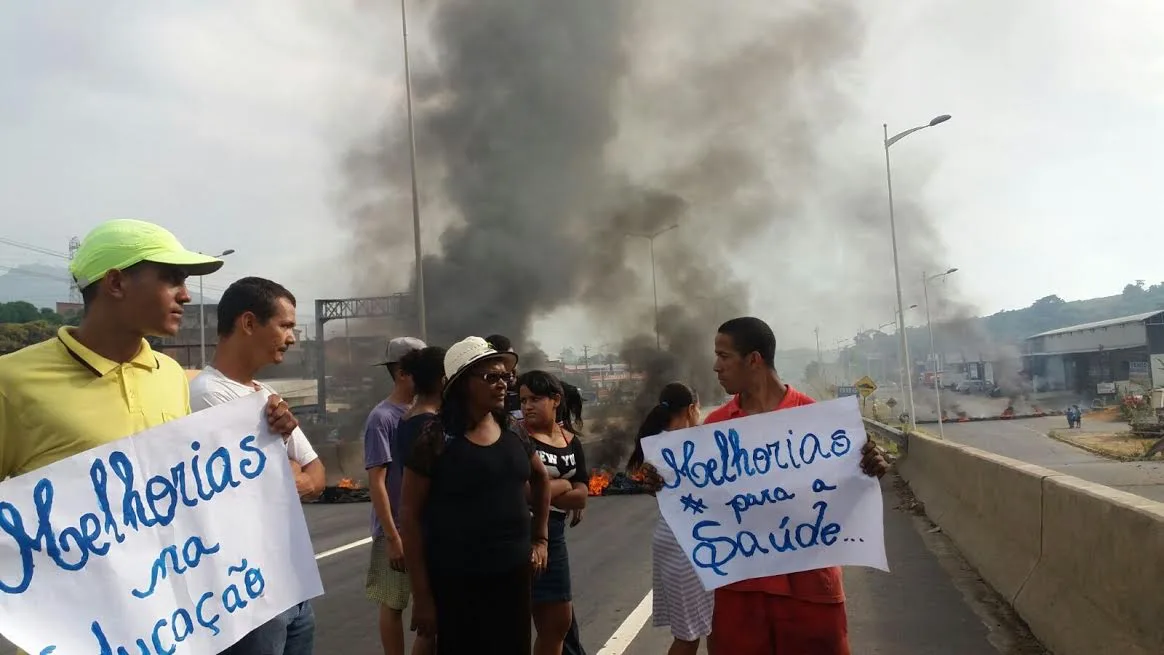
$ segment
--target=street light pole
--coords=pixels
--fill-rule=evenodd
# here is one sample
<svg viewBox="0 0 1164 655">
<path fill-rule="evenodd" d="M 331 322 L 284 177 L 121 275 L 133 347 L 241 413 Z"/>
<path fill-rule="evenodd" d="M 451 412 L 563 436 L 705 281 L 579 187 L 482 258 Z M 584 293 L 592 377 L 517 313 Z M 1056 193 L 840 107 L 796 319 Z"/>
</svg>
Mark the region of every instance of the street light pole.
<svg viewBox="0 0 1164 655">
<path fill-rule="evenodd" d="M 899 340 L 899 353 L 898 359 L 899 365 L 899 384 L 904 393 L 908 388 L 908 409 L 912 422 L 913 416 L 913 402 L 911 377 L 907 372 L 909 368 L 909 357 L 907 340 L 902 336 Z M 904 313 L 899 311 L 894 313 L 896 313 L 898 333 L 903 333 L 904 319 Z M 917 308 L 917 304 L 912 304 L 907 309 Z"/>
<path fill-rule="evenodd" d="M 650 261 L 652 279 L 654 310 L 654 328 L 656 339 L 657 350 L 661 350 L 661 341 L 659 327 L 658 299 L 657 292 L 657 284 L 654 254 L 654 238 L 649 239 Z"/>
<path fill-rule="evenodd" d="M 421 340 L 427 342 L 426 310 L 422 258 L 416 155 L 416 144 L 412 102 L 410 64 L 407 35 L 406 0 L 401 0 L 404 69 L 406 86 L 406 97 L 410 152 L 412 207 L 414 234 L 415 282 L 415 300 L 418 319 L 419 336 Z"/>
<path fill-rule="evenodd" d="M 837 359 L 835 380 L 840 374 L 841 355 L 843 350 L 841 346 L 850 340 L 850 338 L 845 338 L 836 340 Z M 843 378 L 847 384 L 851 383 L 850 377 L 850 366 L 851 358 L 846 357 L 846 366 Z"/>
<path fill-rule="evenodd" d="M 922 275 L 923 289 L 925 301 L 927 327 L 929 334 L 931 358 L 934 362 L 934 385 L 940 437 L 944 440 L 944 420 L 940 397 L 940 389 L 941 385 L 940 376 L 941 365 L 936 353 L 935 342 L 928 298 L 928 282 L 945 277 L 957 271 L 957 268 L 951 268 L 944 273 L 928 276 L 923 271 Z"/>
<path fill-rule="evenodd" d="M 200 368 L 204 370 L 207 364 L 206 357 L 206 323 L 204 310 L 205 306 L 204 289 L 203 281 L 205 276 L 199 276 L 199 311 L 200 333 Z M 236 252 L 232 249 L 226 249 L 214 258 L 222 258 Z"/>
<path fill-rule="evenodd" d="M 678 224 L 673 224 L 650 235 L 642 234 L 628 233 L 628 236 L 638 237 L 647 239 L 649 243 L 650 253 L 650 261 L 652 281 L 654 305 L 654 328 L 656 339 L 657 350 L 661 350 L 661 340 L 659 326 L 659 318 L 657 288 L 654 253 L 654 239 L 662 234 L 678 227 Z"/>
<path fill-rule="evenodd" d="M 893 144 L 908 135 L 919 130 L 934 126 L 950 119 L 950 115 L 942 115 L 934 118 L 926 125 L 918 126 L 902 132 L 890 138 L 887 124 L 883 124 L 883 142 L 885 154 L 890 224 L 899 322 L 900 344 L 903 355 L 907 359 L 902 365 L 909 370 L 907 338 L 905 332 L 903 299 L 896 234 L 889 149 Z M 916 430 L 916 421 L 912 385 L 912 371 L 907 375 L 903 373 L 903 377 L 906 383 L 911 428 Z"/>
<path fill-rule="evenodd" d="M 816 359 L 818 366 L 818 374 L 821 366 L 822 359 L 819 334 L 819 327 L 814 328 L 814 333 L 816 340 L 816 353 L 817 357 Z"/>
</svg>

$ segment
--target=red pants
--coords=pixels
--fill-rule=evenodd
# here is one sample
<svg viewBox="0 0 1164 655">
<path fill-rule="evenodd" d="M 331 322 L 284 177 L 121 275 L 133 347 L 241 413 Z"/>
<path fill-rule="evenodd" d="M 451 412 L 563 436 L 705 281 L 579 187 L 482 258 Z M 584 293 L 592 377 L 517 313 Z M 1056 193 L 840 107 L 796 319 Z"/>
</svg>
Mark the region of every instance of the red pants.
<svg viewBox="0 0 1164 655">
<path fill-rule="evenodd" d="M 770 595 L 762 592 L 742 592 L 719 589 L 715 591 L 712 633 L 712 643 L 715 655 L 850 655 L 847 630 L 847 621 L 844 603 L 824 604 L 808 602 L 785 596 Z"/>
</svg>

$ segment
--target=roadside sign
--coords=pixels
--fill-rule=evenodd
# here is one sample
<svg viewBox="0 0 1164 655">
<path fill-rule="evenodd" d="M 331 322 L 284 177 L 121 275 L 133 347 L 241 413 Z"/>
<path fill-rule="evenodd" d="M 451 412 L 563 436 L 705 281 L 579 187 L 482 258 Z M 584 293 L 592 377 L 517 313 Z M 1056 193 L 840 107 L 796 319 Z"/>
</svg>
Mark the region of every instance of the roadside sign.
<svg viewBox="0 0 1164 655">
<path fill-rule="evenodd" d="M 877 388 L 876 384 L 869 376 L 865 376 L 856 382 L 855 387 L 863 398 L 865 398 L 872 394 Z"/>
<path fill-rule="evenodd" d="M 836 386 L 836 394 L 838 398 L 844 397 L 855 396 L 859 395 L 859 389 L 855 386 Z"/>
</svg>

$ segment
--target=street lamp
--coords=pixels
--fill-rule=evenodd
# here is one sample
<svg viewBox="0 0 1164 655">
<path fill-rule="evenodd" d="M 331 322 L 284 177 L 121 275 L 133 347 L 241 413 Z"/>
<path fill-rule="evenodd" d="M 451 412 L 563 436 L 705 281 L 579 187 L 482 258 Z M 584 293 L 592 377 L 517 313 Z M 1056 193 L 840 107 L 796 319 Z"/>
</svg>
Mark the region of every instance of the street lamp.
<svg viewBox="0 0 1164 655">
<path fill-rule="evenodd" d="M 843 352 L 842 345 L 850 341 L 853 341 L 855 346 L 856 342 L 852 337 L 836 340 L 837 360 L 837 374 L 840 375 L 840 360 L 842 352 Z M 851 363 L 852 359 L 850 354 L 845 361 L 844 377 L 847 385 L 850 381 L 851 375 Z"/>
<path fill-rule="evenodd" d="M 866 356 L 866 375 L 872 375 L 872 369 L 871 362 L 875 354 L 880 364 L 878 375 L 878 379 L 884 378 L 886 373 L 885 368 L 885 364 L 881 357 L 880 346 L 874 347 L 874 354 Z M 897 325 L 896 317 L 894 320 L 880 325 L 869 331 L 883 334 L 884 328 Z"/>
<path fill-rule="evenodd" d="M 421 340 L 427 342 L 426 310 L 422 258 L 419 204 L 416 156 L 416 144 L 412 100 L 410 66 L 407 36 L 406 0 L 401 0 L 404 73 L 406 85 L 406 97 L 410 152 L 412 207 L 414 233 L 415 287 L 414 293 L 418 320 L 419 335 Z"/>
<path fill-rule="evenodd" d="M 903 353 L 908 353 L 907 339 L 905 332 L 901 281 L 900 274 L 893 201 L 889 147 L 911 133 L 940 124 L 949 120 L 952 116 L 943 114 L 934 118 L 928 124 L 915 127 L 889 137 L 887 124 L 883 124 L 883 142 L 885 153 L 890 223 L 897 299 L 901 349 Z M 906 377 L 911 428 L 916 430 L 916 422 L 913 399 L 912 386 L 912 375 Z"/>
<path fill-rule="evenodd" d="M 944 427 L 943 414 L 940 401 L 940 361 L 936 354 L 935 344 L 928 298 L 928 283 L 934 280 L 940 279 L 957 272 L 958 268 L 950 268 L 944 273 L 927 276 L 925 272 L 922 273 L 923 289 L 925 300 L 926 318 L 931 350 L 930 354 L 934 362 L 934 381 L 935 397 L 937 405 L 938 420 L 940 437 L 944 439 Z"/>
<path fill-rule="evenodd" d="M 908 409 L 912 421 L 913 415 L 913 408 L 912 385 L 911 381 L 912 373 L 908 371 L 910 370 L 908 346 L 906 339 L 903 337 L 899 339 L 899 345 L 904 346 L 904 350 L 899 350 L 899 383 L 903 392 L 908 390 Z M 903 313 L 899 311 L 894 311 L 898 321 L 897 328 L 898 332 L 903 335 L 905 326 Z M 912 304 L 905 309 L 907 310 L 917 308 L 918 304 Z"/>
<path fill-rule="evenodd" d="M 205 276 L 199 276 L 199 303 L 200 335 L 200 354 L 201 368 L 205 370 L 206 364 L 206 335 L 205 328 L 206 324 L 204 310 L 205 304 L 203 280 Z M 227 249 L 215 256 L 216 259 L 224 257 L 234 253 L 234 249 Z"/>
<path fill-rule="evenodd" d="M 643 238 L 648 239 L 650 246 L 650 260 L 654 301 L 654 325 L 656 340 L 657 350 L 661 350 L 661 343 L 658 319 L 659 319 L 658 306 L 657 286 L 654 257 L 654 239 L 659 236 L 673 229 L 678 228 L 678 224 L 673 224 L 652 234 L 648 234 L 627 233 L 627 236 Z"/>
</svg>

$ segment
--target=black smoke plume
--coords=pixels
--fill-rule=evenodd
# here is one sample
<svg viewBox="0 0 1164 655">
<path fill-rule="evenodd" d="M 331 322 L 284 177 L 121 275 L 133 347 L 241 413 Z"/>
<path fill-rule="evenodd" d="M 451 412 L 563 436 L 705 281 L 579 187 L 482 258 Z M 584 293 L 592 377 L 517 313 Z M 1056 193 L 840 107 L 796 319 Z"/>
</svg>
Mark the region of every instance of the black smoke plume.
<svg viewBox="0 0 1164 655">
<path fill-rule="evenodd" d="M 885 228 L 864 223 L 884 220 L 881 171 L 875 167 L 855 175 L 831 170 L 820 141 L 852 112 L 844 91 L 864 37 L 857 1 L 707 3 L 701 0 L 433 0 L 423 21 L 431 46 L 414 69 L 415 116 L 425 230 L 440 229 L 439 249 L 430 249 L 424 264 L 430 342 L 446 344 L 470 334 L 503 333 L 528 350 L 531 321 L 564 306 L 583 306 L 596 322 L 625 336 L 620 354 L 649 379 L 635 409 L 650 408 L 661 384 L 674 379 L 690 382 L 706 402 L 722 396 L 711 369 L 713 331 L 725 319 L 748 313 L 750 279 L 794 276 L 809 251 L 797 245 L 798 232 L 828 224 L 852 243 Z M 402 112 L 394 113 L 376 139 L 352 149 L 346 161 L 348 218 L 365 291 L 379 294 L 404 288 L 412 259 L 406 123 Z M 766 238 L 776 244 L 765 271 L 736 271 L 730 265 L 737 251 Z M 832 285 L 797 305 L 825 314 L 845 304 Z M 678 225 L 654 239 L 661 349 L 656 350 L 648 236 Z M 825 195 L 832 213 L 811 214 L 805 200 Z M 875 249 L 879 272 L 886 271 L 885 251 Z M 787 315 L 768 317 L 777 330 Z"/>
</svg>

